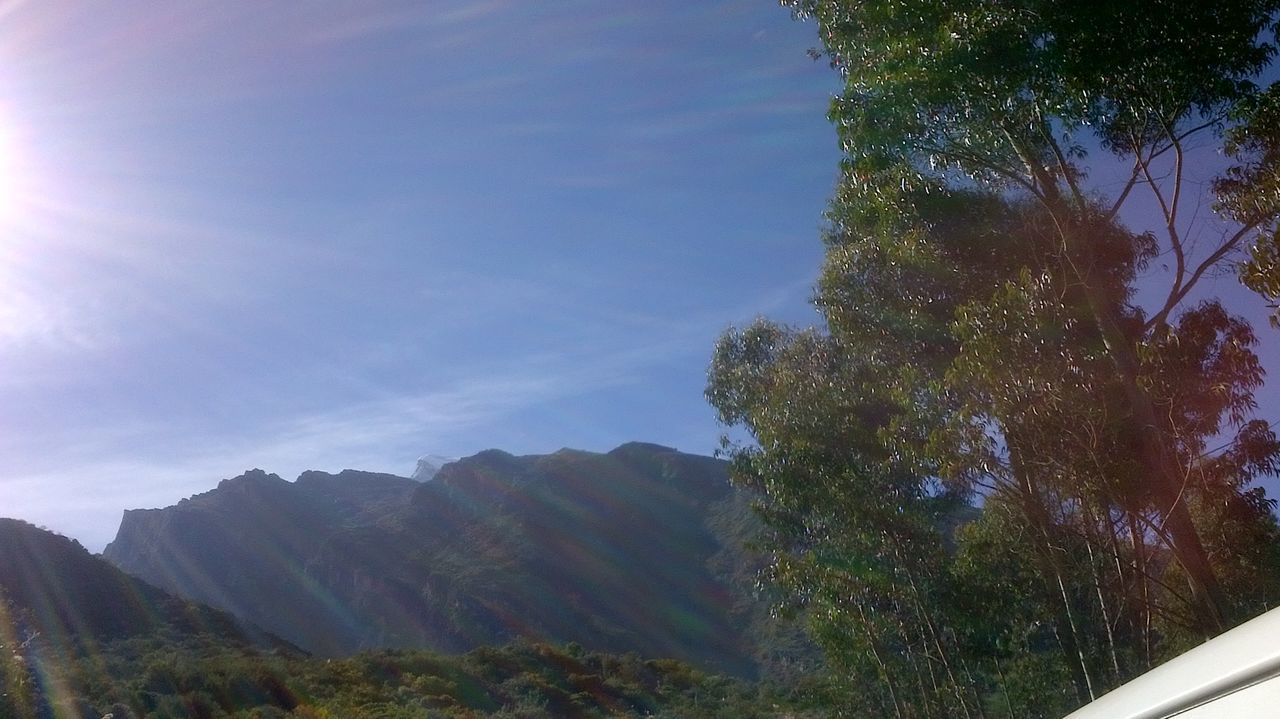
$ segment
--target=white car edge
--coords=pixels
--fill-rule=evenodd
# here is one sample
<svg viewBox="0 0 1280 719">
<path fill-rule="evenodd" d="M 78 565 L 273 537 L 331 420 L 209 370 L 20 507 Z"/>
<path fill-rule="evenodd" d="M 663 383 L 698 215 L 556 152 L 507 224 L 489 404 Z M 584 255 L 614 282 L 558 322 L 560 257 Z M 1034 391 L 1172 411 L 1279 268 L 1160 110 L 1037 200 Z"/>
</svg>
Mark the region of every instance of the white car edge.
<svg viewBox="0 0 1280 719">
<path fill-rule="evenodd" d="M 1066 719 L 1160 719 L 1177 716 L 1181 719 L 1206 719 L 1264 717 L 1280 717 L 1280 608 L 1257 617 L 1181 655 L 1121 686 L 1069 715 Z"/>
</svg>

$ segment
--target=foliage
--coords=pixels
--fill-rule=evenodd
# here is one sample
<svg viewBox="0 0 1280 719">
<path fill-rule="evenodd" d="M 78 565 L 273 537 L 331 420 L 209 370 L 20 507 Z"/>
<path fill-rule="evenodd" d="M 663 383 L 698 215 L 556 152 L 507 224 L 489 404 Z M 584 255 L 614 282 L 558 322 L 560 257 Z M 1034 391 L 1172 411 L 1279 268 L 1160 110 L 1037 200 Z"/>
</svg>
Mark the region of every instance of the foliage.
<svg viewBox="0 0 1280 719">
<path fill-rule="evenodd" d="M 1214 299 L 1188 306 L 1199 281 L 1251 242 L 1258 248 L 1243 278 L 1265 294 L 1278 216 L 1276 93 L 1254 84 L 1274 54 L 1275 2 L 1194 3 L 956 2 L 797 0 L 786 4 L 817 22 L 825 53 L 846 84 L 830 110 L 844 149 L 843 177 L 828 214 L 827 257 L 815 299 L 827 326 L 801 331 L 762 321 L 724 334 L 713 356 L 706 395 L 726 425 L 745 427 L 753 442 L 727 446 L 736 480 L 758 492 L 774 552 L 769 574 L 803 606 L 830 660 L 850 676 L 849 700 L 872 714 L 895 716 L 1059 716 L 1184 648 L 1262 610 L 1277 600 L 1277 531 L 1271 502 L 1252 482 L 1275 469 L 1280 445 L 1268 427 L 1250 417 L 1262 375 L 1251 327 Z M 1196 221 L 1188 166 L 1201 137 L 1220 137 L 1231 162 L 1213 185 L 1216 219 Z M 1161 215 L 1151 231 L 1129 229 L 1125 207 L 1145 192 Z M 1137 304 L 1135 287 L 1166 280 L 1162 301 Z M 1091 183 L 1091 177 L 1123 166 L 1120 182 Z M 976 521 L 960 521 L 967 500 L 983 507 Z M 1224 434 L 1235 437 L 1225 449 L 1209 449 Z M 1168 271 L 1149 271 L 1159 257 Z"/>
<path fill-rule="evenodd" d="M 2 587 L 0 587 L 0 716 L 16 719 L 29 719 L 37 716 L 37 708 L 42 703 L 37 681 L 28 663 L 28 655 L 32 641 L 38 637 L 37 633 L 30 629 L 31 623 L 23 611 L 8 599 Z"/>
<path fill-rule="evenodd" d="M 383 719 L 471 717 L 714 717 L 824 716 L 814 704 L 823 694 L 823 681 L 812 677 L 797 685 L 783 687 L 706 674 L 680 662 L 583 652 L 581 648 L 528 644 L 479 649 L 465 656 L 446 656 L 420 651 L 386 651 L 330 660 L 309 658 L 303 654 L 226 646 L 211 636 L 197 636 L 178 643 L 149 636 L 109 643 L 94 653 L 48 652 L 39 660 L 48 683 L 60 687 L 59 696 L 41 698 L 27 714 L 7 709 L 6 717 L 44 716 L 38 712 L 97 718 L 109 712 L 116 717 L 275 719 L 325 719 L 356 716 Z"/>
<path fill-rule="evenodd" d="M 128 576 L 69 539 L 14 520 L 0 520 L 0 717 L 183 717 L 561 717 L 648 716 L 689 717 L 818 716 L 829 687 L 811 650 L 744 592 L 731 607 L 729 586 L 750 577 L 750 541 L 760 524 L 726 485 L 723 462 L 638 445 L 618 449 L 627 463 L 644 465 L 641 472 L 615 476 L 614 496 L 629 492 L 633 511 L 647 501 L 664 508 L 678 502 L 688 515 L 669 537 L 693 532 L 720 549 L 709 572 L 727 578 L 720 595 L 722 616 L 762 630 L 761 662 L 786 669 L 777 679 L 759 683 L 709 672 L 678 660 L 600 653 L 572 643 L 562 648 L 524 642 L 500 648 L 482 647 L 465 656 L 447 656 L 424 651 L 388 650 L 339 659 L 313 658 L 275 637 L 243 629 L 225 614 L 183 601 Z M 538 498 L 532 518 L 555 507 L 589 515 L 576 501 L 602 495 L 585 492 L 591 475 L 575 465 L 606 461 L 589 453 L 563 453 L 540 463 L 542 471 L 559 473 L 560 489 L 507 495 L 506 500 Z M 642 542 L 633 524 L 613 517 L 613 536 L 590 523 L 611 521 L 609 514 L 575 521 L 558 514 L 560 530 L 591 529 L 591 536 Z M 510 524 L 512 511 L 459 515 L 456 527 L 470 522 L 495 535 Z M 672 487 L 692 470 L 705 472 L 694 487 Z M 689 543 L 682 540 L 649 558 L 662 561 Z M 547 602 L 574 601 L 570 595 L 547 591 Z"/>
</svg>

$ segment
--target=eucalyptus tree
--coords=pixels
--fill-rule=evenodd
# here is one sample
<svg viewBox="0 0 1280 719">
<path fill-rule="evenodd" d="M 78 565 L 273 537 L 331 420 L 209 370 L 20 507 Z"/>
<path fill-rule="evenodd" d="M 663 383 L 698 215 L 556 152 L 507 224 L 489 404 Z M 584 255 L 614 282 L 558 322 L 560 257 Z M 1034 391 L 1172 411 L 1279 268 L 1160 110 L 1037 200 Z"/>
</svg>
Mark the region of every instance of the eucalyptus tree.
<svg viewBox="0 0 1280 719">
<path fill-rule="evenodd" d="M 1249 417 L 1262 376 L 1251 327 L 1218 303 L 1192 294 L 1204 278 L 1244 256 L 1242 280 L 1267 296 L 1280 298 L 1278 92 L 1256 84 L 1274 54 L 1276 3 L 1153 2 L 1129 4 L 799 0 L 785 3 L 818 23 L 825 53 L 846 83 L 830 110 L 845 152 L 843 177 L 828 213 L 827 256 L 815 298 L 827 326 L 801 332 L 763 321 L 720 338 L 706 391 L 724 423 L 747 428 L 753 442 L 729 446 L 738 479 L 753 486 L 772 530 L 775 576 L 808 605 L 817 636 L 841 666 L 874 683 L 861 696 L 869 710 L 904 717 L 992 711 L 1019 716 L 1055 716 L 1276 600 L 1280 553 L 1272 504 L 1252 481 L 1276 469 L 1280 445 L 1267 425 Z M 1197 191 L 1195 163 L 1209 141 L 1221 141 L 1225 160 L 1207 198 Z M 956 506 L 977 494 L 985 508 L 979 520 L 957 528 Z M 1136 303 L 1135 287 L 1167 282 L 1156 302 Z M 1138 226 L 1133 204 L 1155 207 L 1152 227 Z M 1224 433 L 1235 437 L 1225 448 L 1209 446 Z"/>
<path fill-rule="evenodd" d="M 1043 263 L 1061 268 L 1071 285 L 1069 313 L 1089 323 L 1112 367 L 1139 463 L 1138 478 L 1189 584 L 1197 625 L 1205 636 L 1224 628 L 1228 604 L 1183 491 L 1186 465 L 1145 377 L 1147 348 L 1173 332 L 1177 313 L 1200 281 L 1239 250 L 1274 240 L 1278 213 L 1274 122 L 1275 90 L 1259 88 L 1258 79 L 1275 54 L 1275 16 L 1280 4 L 1272 0 L 1208 3 L 1186 0 L 1097 4 L 1054 0 L 929 2 L 924 0 L 797 0 L 789 3 L 798 15 L 816 19 L 827 57 L 844 78 L 844 90 L 830 109 L 845 153 L 844 178 L 830 214 L 833 235 L 860 234 L 869 218 L 889 216 L 908 226 L 917 219 L 920 195 L 948 188 L 977 188 L 1040 205 L 1055 241 Z M 1141 309 L 1130 302 L 1131 285 L 1114 283 L 1103 257 L 1117 220 L 1143 194 L 1158 208 L 1158 220 L 1137 232 L 1171 265 L 1162 301 Z M 1191 147 L 1223 135 L 1233 164 L 1214 182 L 1216 221 L 1192 223 L 1202 199 L 1194 193 Z M 1116 182 L 1090 180 L 1112 164 L 1125 168 Z"/>
<path fill-rule="evenodd" d="M 717 347 L 707 394 L 726 422 L 750 427 L 759 446 L 737 448 L 732 457 L 734 478 L 756 490 L 759 510 L 770 530 L 771 579 L 789 590 L 806 607 L 813 637 L 827 652 L 829 663 L 846 674 L 846 685 L 862 709 L 893 717 L 979 716 L 982 698 L 948 615 L 944 538 L 939 525 L 955 509 L 955 498 L 936 491 L 914 466 L 914 458 L 897 454 L 878 439 L 900 413 L 874 362 L 847 354 L 848 347 L 832 337 L 813 331 L 794 331 L 763 320 L 723 337 Z"/>
</svg>

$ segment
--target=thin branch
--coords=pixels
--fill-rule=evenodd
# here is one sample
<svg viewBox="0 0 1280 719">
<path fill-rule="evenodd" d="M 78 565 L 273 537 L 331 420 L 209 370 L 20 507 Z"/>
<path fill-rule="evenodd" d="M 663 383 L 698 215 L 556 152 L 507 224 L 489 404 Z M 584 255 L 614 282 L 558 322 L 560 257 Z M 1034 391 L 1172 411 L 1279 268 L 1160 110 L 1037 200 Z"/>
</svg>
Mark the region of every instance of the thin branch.
<svg viewBox="0 0 1280 719">
<path fill-rule="evenodd" d="M 1074 177 L 1074 171 L 1056 139 L 1052 134 L 1051 129 L 1042 114 L 1039 105 L 1035 104 L 1035 110 L 1039 123 L 1039 132 L 1048 145 L 1054 155 L 1063 177 L 1071 191 L 1078 210 L 1082 213 L 1086 211 L 1088 203 Z"/>
<path fill-rule="evenodd" d="M 1175 137 L 1176 140 L 1180 143 L 1184 141 L 1192 135 L 1214 126 L 1224 121 L 1227 117 L 1227 113 L 1220 113 L 1201 124 L 1193 127 Z"/>
<path fill-rule="evenodd" d="M 1140 153 L 1135 151 L 1134 166 L 1119 195 L 1102 217 L 1104 222 L 1110 222 L 1118 215 L 1140 176 L 1143 159 Z M 1220 114 L 1177 135 L 1167 134 L 1180 144 L 1193 135 L 1215 126 L 1225 119 L 1225 115 Z M 1149 164 L 1173 148 L 1172 144 L 1161 146 L 1155 142 L 1144 160 Z"/>
<path fill-rule="evenodd" d="M 922 145 L 917 147 L 922 151 L 955 161 L 969 164 L 980 167 L 1017 184 L 1039 199 L 1043 200 L 1043 194 L 1034 181 L 1011 169 L 1000 165 L 978 156 L 939 147 Z"/>
<path fill-rule="evenodd" d="M 1056 185 L 1040 163 L 1036 161 L 1007 128 L 1002 127 L 1001 132 L 1009 143 L 1010 147 L 1026 169 L 1028 174 L 1032 179 L 1028 184 L 1042 189 L 1035 193 L 1037 198 L 1044 204 L 1052 210 L 1050 201 L 1061 196 Z"/>
<path fill-rule="evenodd" d="M 1186 296 L 1207 271 L 1238 246 L 1245 237 L 1264 223 L 1267 219 L 1267 215 L 1259 215 L 1242 225 L 1237 231 L 1196 267 L 1185 284 L 1175 293 L 1171 293 L 1162 308 L 1144 324 L 1144 329 L 1148 330 L 1166 322 L 1169 314 Z"/>
<path fill-rule="evenodd" d="M 1186 265 L 1184 249 L 1176 225 L 1176 213 L 1167 200 L 1151 170 L 1149 161 L 1139 159 L 1142 173 L 1146 181 L 1158 203 L 1165 220 L 1167 231 L 1176 260 L 1176 269 L 1174 281 L 1169 293 L 1170 298 L 1175 295 L 1181 290 L 1185 277 Z M 1136 158 L 1141 158 L 1138 139 L 1133 136 L 1132 141 Z M 1179 149 L 1177 165 L 1181 167 L 1181 153 Z"/>
<path fill-rule="evenodd" d="M 1176 223 L 1178 215 L 1184 177 L 1184 152 L 1182 142 L 1172 133 L 1172 129 L 1161 117 L 1160 124 L 1166 134 L 1170 139 L 1170 143 L 1175 152 L 1174 187 L 1171 203 L 1170 218 L 1170 223 Z"/>
<path fill-rule="evenodd" d="M 1136 185 L 1141 172 L 1142 163 L 1140 156 L 1135 156 L 1135 160 L 1133 168 L 1128 179 L 1125 183 L 1121 192 L 1110 208 L 1103 216 L 1103 221 L 1109 223 L 1116 217 L 1131 192 Z"/>
<path fill-rule="evenodd" d="M 1129 513 L 1137 519 L 1150 530 L 1152 531 L 1156 538 L 1168 546 L 1172 546 L 1172 538 L 1164 531 L 1163 527 L 1158 526 L 1148 517 L 1140 511 L 1134 511 Z"/>
<path fill-rule="evenodd" d="M 1194 619 L 1184 614 L 1177 612 L 1171 608 L 1152 603 L 1149 608 L 1153 614 L 1158 614 L 1186 629 L 1194 629 L 1197 625 Z M 1157 584 L 1168 589 L 1162 582 L 1155 580 Z"/>
</svg>

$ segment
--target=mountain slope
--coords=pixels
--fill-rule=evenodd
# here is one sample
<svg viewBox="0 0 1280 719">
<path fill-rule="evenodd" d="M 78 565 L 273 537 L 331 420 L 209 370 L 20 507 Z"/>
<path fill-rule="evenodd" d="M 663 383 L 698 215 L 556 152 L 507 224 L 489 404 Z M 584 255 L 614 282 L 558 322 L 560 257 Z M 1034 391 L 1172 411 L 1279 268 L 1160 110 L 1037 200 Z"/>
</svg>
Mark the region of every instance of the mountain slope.
<svg viewBox="0 0 1280 719">
<path fill-rule="evenodd" d="M 0 518 L 0 644 L 17 643 L 38 632 L 40 644 L 82 649 L 119 639 L 161 633 L 172 635 L 216 634 L 230 642 L 245 642 L 263 637 L 249 634 L 231 616 L 181 599 L 130 576 L 105 561 L 88 553 L 79 543 L 18 520 Z"/>
<path fill-rule="evenodd" d="M 753 647 L 744 637 L 731 589 L 707 565 L 725 547 L 708 521 L 732 497 L 724 462 L 653 445 L 628 444 L 604 455 L 570 450 L 519 458 L 493 449 L 447 465 L 427 484 L 384 475 L 307 473 L 294 484 L 258 471 L 221 484 L 218 489 L 166 509 L 129 512 L 104 556 L 122 568 L 168 589 L 225 608 L 313 651 L 336 654 L 373 646 L 422 647 L 456 651 L 523 638 L 579 643 L 592 649 L 681 658 L 718 670 L 751 675 Z"/>
<path fill-rule="evenodd" d="M 418 483 L 406 478 L 347 470 L 337 475 L 308 471 L 292 483 L 258 469 L 221 482 L 217 488 L 165 509 L 126 511 L 116 538 L 105 550 L 103 557 L 130 573 L 186 597 L 218 607 L 315 651 L 334 654 L 361 646 L 363 627 L 350 623 L 346 610 L 312 574 L 308 566 L 328 537 L 364 525 L 401 508 Z"/>
</svg>

